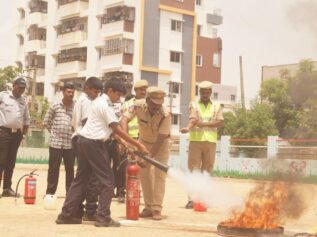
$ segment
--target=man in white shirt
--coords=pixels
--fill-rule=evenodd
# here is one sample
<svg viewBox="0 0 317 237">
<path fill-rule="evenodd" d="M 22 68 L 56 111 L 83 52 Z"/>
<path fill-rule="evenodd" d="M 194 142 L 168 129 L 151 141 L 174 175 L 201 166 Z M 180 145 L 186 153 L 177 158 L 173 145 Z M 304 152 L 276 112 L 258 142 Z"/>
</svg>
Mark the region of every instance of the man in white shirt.
<svg viewBox="0 0 317 237">
<path fill-rule="evenodd" d="M 72 121 L 73 128 L 75 132 L 73 133 L 72 143 L 75 154 L 77 150 L 76 148 L 76 144 L 79 134 L 86 122 L 92 106 L 93 101 L 99 96 L 103 88 L 102 82 L 99 78 L 95 77 L 89 77 L 85 82 L 84 88 L 84 92 L 79 97 L 74 106 Z M 95 220 L 96 214 L 99 191 L 98 189 L 99 185 L 98 179 L 93 174 L 90 179 L 85 197 L 86 202 L 85 205 L 81 205 L 81 207 L 77 216 L 82 217 L 83 215 L 83 220 L 88 221 Z M 85 213 L 83 210 L 85 207 Z"/>
<path fill-rule="evenodd" d="M 110 99 L 112 103 L 117 101 L 125 94 L 126 90 L 123 81 L 114 78 L 108 81 L 105 88 L 105 94 L 99 97 L 94 101 L 87 121 L 84 127 L 79 133 L 79 137 L 76 144 L 77 148 L 78 169 L 74 180 L 68 192 L 61 212 L 56 221 L 57 224 L 81 224 L 81 219 L 76 217 L 84 196 L 87 190 L 89 179 L 93 173 L 96 176 L 100 184 L 100 194 L 97 216 L 95 224 L 96 227 L 119 227 L 121 223 L 114 221 L 111 217 L 110 206 L 113 193 L 114 183 L 114 179 L 109 158 L 107 144 L 105 143 L 113 133 L 137 148 L 140 151 L 147 154 L 148 152 L 145 146 L 133 139 L 120 127 L 118 119 L 112 107 L 106 101 Z"/>
</svg>

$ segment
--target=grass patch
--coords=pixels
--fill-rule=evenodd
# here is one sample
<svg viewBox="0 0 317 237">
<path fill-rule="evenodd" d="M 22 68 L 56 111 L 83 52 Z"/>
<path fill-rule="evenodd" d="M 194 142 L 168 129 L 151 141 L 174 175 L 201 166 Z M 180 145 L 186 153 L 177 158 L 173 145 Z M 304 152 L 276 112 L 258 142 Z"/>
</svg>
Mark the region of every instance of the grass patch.
<svg viewBox="0 0 317 237">
<path fill-rule="evenodd" d="M 302 183 L 317 184 L 317 175 L 312 175 L 304 177 L 299 175 L 296 175 L 288 173 L 272 172 L 266 174 L 264 173 L 242 173 L 238 171 L 222 171 L 216 170 L 211 173 L 211 176 L 216 177 L 226 177 L 240 179 L 265 180 L 263 181 L 286 181 L 297 182 Z"/>
</svg>

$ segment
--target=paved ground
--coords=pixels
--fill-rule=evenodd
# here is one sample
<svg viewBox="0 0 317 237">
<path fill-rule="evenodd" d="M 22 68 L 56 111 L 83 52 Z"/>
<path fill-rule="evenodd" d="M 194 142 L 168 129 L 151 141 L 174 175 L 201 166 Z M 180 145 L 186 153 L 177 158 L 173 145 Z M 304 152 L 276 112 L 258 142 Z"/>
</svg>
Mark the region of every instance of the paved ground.
<svg viewBox="0 0 317 237">
<path fill-rule="evenodd" d="M 226 219 L 227 215 L 224 210 L 213 208 L 203 213 L 187 210 L 183 207 L 187 200 L 186 194 L 180 185 L 168 177 L 166 194 L 163 213 L 164 219 L 160 222 L 142 219 L 138 221 L 124 221 L 125 211 L 125 205 L 117 203 L 115 198 L 111 207 L 113 218 L 122 221 L 123 226 L 120 228 L 95 228 L 93 224 L 88 222 L 81 225 L 56 225 L 54 222 L 61 208 L 64 198 L 58 198 L 59 205 L 58 209 L 52 211 L 44 210 L 42 198 L 45 192 L 47 170 L 45 166 L 37 166 L 39 175 L 38 180 L 37 201 L 35 205 L 25 205 L 22 198 L 18 199 L 16 204 L 13 198 L 0 198 L 0 237 L 23 237 L 27 236 L 38 237 L 72 237 L 107 236 L 107 234 L 114 236 L 136 236 L 140 237 L 157 236 L 180 236 L 184 237 L 191 236 L 204 236 L 208 237 L 217 236 L 216 231 L 216 227 L 219 222 Z M 314 191 L 317 191 L 317 185 L 302 185 L 303 192 L 309 191 L 307 196 L 311 203 L 306 212 L 299 220 L 288 222 L 284 225 L 287 231 L 292 233 L 299 232 L 304 232 L 317 230 L 317 200 L 314 196 Z M 233 188 L 236 195 L 244 196 L 254 186 L 255 182 L 251 181 L 228 179 L 217 179 L 216 181 L 229 188 Z M 24 165 L 17 165 L 14 182 L 15 185 L 18 177 L 25 173 L 30 171 L 34 166 Z M 64 196 L 64 172 L 62 169 L 57 195 Z M 20 194 L 24 191 L 24 181 L 20 188 Z"/>
</svg>

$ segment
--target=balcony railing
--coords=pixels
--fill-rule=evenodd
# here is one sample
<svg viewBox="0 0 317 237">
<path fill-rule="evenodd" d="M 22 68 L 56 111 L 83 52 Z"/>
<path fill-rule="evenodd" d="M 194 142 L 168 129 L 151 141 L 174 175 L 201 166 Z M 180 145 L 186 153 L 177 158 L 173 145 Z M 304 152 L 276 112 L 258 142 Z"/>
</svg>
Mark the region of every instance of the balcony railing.
<svg viewBox="0 0 317 237">
<path fill-rule="evenodd" d="M 81 61 L 86 62 L 87 58 L 87 48 L 74 48 L 70 49 L 62 50 L 58 55 L 58 63 L 63 63 L 75 61 Z"/>
<path fill-rule="evenodd" d="M 31 0 L 29 5 L 30 9 L 30 13 L 39 12 L 43 13 L 47 13 L 47 2 L 43 1 L 35 0 Z"/>
<path fill-rule="evenodd" d="M 130 21 L 134 21 L 135 19 L 135 8 L 133 7 L 121 6 L 117 6 L 111 8 L 105 9 L 105 13 L 102 19 L 102 23 L 105 24 L 117 21 L 121 21 L 123 20 Z"/>
<path fill-rule="evenodd" d="M 88 1 L 78 0 L 76 1 L 67 1 L 67 3 L 60 4 L 58 12 L 58 17 L 61 18 L 66 18 L 72 16 L 79 15 L 83 12 L 88 9 Z"/>
<path fill-rule="evenodd" d="M 60 5 L 64 5 L 74 2 L 81 1 L 85 2 L 89 2 L 89 0 L 59 0 L 58 3 Z"/>
<path fill-rule="evenodd" d="M 42 56 L 34 54 L 29 54 L 26 58 L 26 67 L 30 67 L 45 68 L 45 56 Z"/>
</svg>

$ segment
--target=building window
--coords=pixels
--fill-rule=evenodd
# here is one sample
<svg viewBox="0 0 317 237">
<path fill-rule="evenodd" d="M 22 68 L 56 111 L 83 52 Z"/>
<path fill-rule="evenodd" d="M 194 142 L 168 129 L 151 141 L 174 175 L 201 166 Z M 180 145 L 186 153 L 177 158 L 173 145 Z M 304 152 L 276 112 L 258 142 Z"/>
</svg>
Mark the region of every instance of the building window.
<svg viewBox="0 0 317 237">
<path fill-rule="evenodd" d="M 196 0 L 196 5 L 200 5 L 199 6 L 202 4 L 202 0 Z"/>
<path fill-rule="evenodd" d="M 201 25 L 197 25 L 197 36 L 201 36 L 201 28 L 202 26 Z"/>
<path fill-rule="evenodd" d="M 21 20 L 25 18 L 25 13 L 24 9 L 20 9 L 20 18 Z"/>
<path fill-rule="evenodd" d="M 236 98 L 236 96 L 234 95 L 230 95 L 230 100 L 233 102 L 235 102 Z"/>
<path fill-rule="evenodd" d="M 101 59 L 103 53 L 101 52 L 103 51 L 102 48 L 98 48 L 98 58 Z"/>
<path fill-rule="evenodd" d="M 201 55 L 196 55 L 196 66 L 201 67 L 202 67 L 203 63 L 202 61 L 203 59 Z"/>
<path fill-rule="evenodd" d="M 175 20 L 171 20 L 171 30 L 174 31 L 178 32 L 182 32 L 182 26 L 183 22 L 181 21 Z"/>
<path fill-rule="evenodd" d="M 170 81 L 169 87 L 170 85 L 169 90 L 169 92 L 173 94 L 179 94 L 180 92 L 180 85 L 179 83 L 171 82 Z"/>
<path fill-rule="evenodd" d="M 105 46 L 104 55 L 110 55 L 124 53 L 129 54 L 133 54 L 134 50 L 134 41 L 130 39 L 114 38 L 116 39 L 110 39 L 105 41 Z"/>
<path fill-rule="evenodd" d="M 174 125 L 178 125 L 179 123 L 179 115 L 173 114 L 172 115 L 172 124 Z"/>
<path fill-rule="evenodd" d="M 213 93 L 213 99 L 218 100 L 218 93 L 214 92 L 216 93 Z"/>
<path fill-rule="evenodd" d="M 170 53 L 170 62 L 174 62 L 179 63 L 181 62 L 181 54 L 180 52 L 172 51 Z"/>
<path fill-rule="evenodd" d="M 19 40 L 19 44 L 22 45 L 24 44 L 24 37 L 22 35 L 18 35 Z"/>
<path fill-rule="evenodd" d="M 212 37 L 215 38 L 219 35 L 218 34 L 217 28 L 212 28 Z"/>
<path fill-rule="evenodd" d="M 213 66 L 216 67 L 220 67 L 220 54 L 218 53 L 214 53 L 213 56 Z"/>
</svg>

